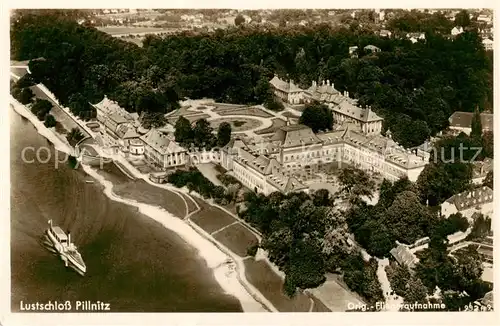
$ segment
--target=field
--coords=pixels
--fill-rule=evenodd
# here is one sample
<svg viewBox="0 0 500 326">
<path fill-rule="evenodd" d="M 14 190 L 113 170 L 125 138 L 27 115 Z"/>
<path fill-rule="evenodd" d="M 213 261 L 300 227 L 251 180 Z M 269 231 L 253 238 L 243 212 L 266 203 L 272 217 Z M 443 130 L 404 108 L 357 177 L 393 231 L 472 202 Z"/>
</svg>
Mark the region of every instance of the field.
<svg viewBox="0 0 500 326">
<path fill-rule="evenodd" d="M 247 254 L 247 248 L 253 244 L 259 242 L 254 234 L 241 224 L 237 223 L 232 225 L 213 235 L 214 238 L 225 246 L 230 248 L 233 252 L 242 257 L 245 257 Z"/>
<path fill-rule="evenodd" d="M 98 27 L 97 29 L 103 32 L 107 33 L 111 35 L 122 34 L 137 33 L 156 32 L 160 32 L 165 30 L 163 28 L 147 27 L 138 27 L 120 26 L 116 26 L 114 27 Z"/>
<path fill-rule="evenodd" d="M 236 221 L 233 217 L 217 208 L 212 206 L 206 206 L 203 210 L 193 215 L 190 219 L 198 225 L 208 233 L 211 233 L 222 228 Z M 229 248 L 233 248 L 230 245 Z"/>
</svg>

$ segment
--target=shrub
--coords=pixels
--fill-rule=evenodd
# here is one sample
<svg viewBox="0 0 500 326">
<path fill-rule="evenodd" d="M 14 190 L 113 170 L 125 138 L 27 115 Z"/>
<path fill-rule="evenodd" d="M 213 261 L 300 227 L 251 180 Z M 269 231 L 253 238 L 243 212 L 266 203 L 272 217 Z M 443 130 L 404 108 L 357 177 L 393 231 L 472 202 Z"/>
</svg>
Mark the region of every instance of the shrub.
<svg viewBox="0 0 500 326">
<path fill-rule="evenodd" d="M 255 256 L 259 247 L 259 244 L 257 243 L 252 243 L 247 249 L 247 255 L 252 257 L 256 257 Z"/>
</svg>

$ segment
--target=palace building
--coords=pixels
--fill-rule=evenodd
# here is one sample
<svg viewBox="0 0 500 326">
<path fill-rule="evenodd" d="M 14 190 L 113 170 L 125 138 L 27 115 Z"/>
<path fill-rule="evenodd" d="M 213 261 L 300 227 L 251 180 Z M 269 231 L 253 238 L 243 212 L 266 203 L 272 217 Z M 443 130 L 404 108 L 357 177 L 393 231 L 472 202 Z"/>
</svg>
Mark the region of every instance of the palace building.
<svg viewBox="0 0 500 326">
<path fill-rule="evenodd" d="M 129 151 L 130 140 L 138 139 L 140 135 L 136 131 L 137 114 L 131 114 L 121 107 L 115 102 L 110 100 L 105 96 L 101 102 L 91 105 L 96 109 L 97 115 L 97 119 L 101 126 L 100 131 L 100 141 L 106 146 L 119 148 L 125 153 Z"/>
<path fill-rule="evenodd" d="M 324 81 L 319 84 L 314 80 L 308 89 L 301 89 L 291 81 L 285 82 L 275 75 L 270 83 L 275 95 L 283 101 L 292 105 L 308 103 L 315 101 L 326 104 L 332 111 L 334 120 L 336 124 L 350 123 L 356 125 L 362 133 L 369 135 L 375 135 L 381 133 L 383 119 L 370 109 L 372 107 L 362 108 L 357 105 L 357 100 L 350 98 L 348 92 L 342 93 L 334 88 L 334 84 L 329 81 Z"/>
<path fill-rule="evenodd" d="M 272 137 L 257 143 L 249 140 L 234 139 L 221 150 L 221 165 L 228 170 L 247 187 L 266 194 L 275 191 L 290 192 L 307 189 L 300 177 L 314 173 L 318 167 L 331 163 L 344 163 L 365 170 L 375 172 L 392 181 L 405 177 L 415 182 L 428 162 L 428 158 L 403 148 L 389 138 L 378 135 L 368 135 L 347 125 L 329 132 L 316 134 L 308 127 L 303 125 L 292 125 L 280 128 Z"/>
<path fill-rule="evenodd" d="M 153 128 L 144 135 L 140 137 L 144 144 L 144 156 L 147 160 L 164 169 L 171 167 L 182 166 L 186 165 L 188 161 L 187 150 L 178 145 L 166 132 Z"/>
</svg>

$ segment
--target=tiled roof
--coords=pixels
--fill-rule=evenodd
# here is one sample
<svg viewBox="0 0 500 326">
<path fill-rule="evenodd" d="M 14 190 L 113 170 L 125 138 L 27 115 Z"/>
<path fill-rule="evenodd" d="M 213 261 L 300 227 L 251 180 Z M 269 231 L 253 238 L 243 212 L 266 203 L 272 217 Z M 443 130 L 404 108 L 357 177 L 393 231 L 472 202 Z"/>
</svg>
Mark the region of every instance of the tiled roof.
<svg viewBox="0 0 500 326">
<path fill-rule="evenodd" d="M 369 108 L 361 108 L 355 105 L 349 100 L 343 100 L 339 105 L 331 107 L 333 111 L 337 112 L 341 114 L 362 122 L 370 122 L 384 120 L 380 117 L 374 112 Z"/>
<path fill-rule="evenodd" d="M 410 250 L 407 246 L 401 244 L 396 247 L 392 249 L 391 250 L 390 252 L 399 264 L 404 264 L 408 266 L 409 268 L 413 268 L 418 261 L 418 259 Z"/>
<path fill-rule="evenodd" d="M 134 127 L 129 124 L 122 124 L 120 125 L 119 125 L 116 131 L 117 136 L 120 138 L 124 139 L 137 138 L 140 136 L 136 131 Z"/>
<path fill-rule="evenodd" d="M 96 109 L 101 111 L 104 115 L 117 114 L 121 116 L 130 121 L 134 120 L 134 117 L 128 112 L 117 104 L 117 102 L 111 100 L 105 96 L 104 96 L 103 100 L 96 104 L 92 104 Z"/>
<path fill-rule="evenodd" d="M 185 152 L 186 150 L 178 145 L 176 142 L 167 137 L 167 135 L 156 129 L 151 129 L 148 133 L 140 137 L 144 142 L 162 155 L 173 153 Z"/>
<path fill-rule="evenodd" d="M 284 92 L 299 92 L 304 91 L 299 87 L 292 81 L 287 82 L 282 80 L 277 76 L 276 75 L 271 79 L 270 83 L 272 86 Z"/>
<path fill-rule="evenodd" d="M 487 203 L 491 203 L 493 200 L 493 193 L 492 189 L 486 186 L 481 187 L 477 188 L 470 191 L 466 191 L 455 195 L 447 199 L 446 202 L 455 205 L 458 211 L 462 211 L 470 208 L 476 206 L 481 205 Z"/>
<path fill-rule="evenodd" d="M 279 142 L 279 144 L 285 148 L 290 147 L 294 147 L 304 145 L 309 145 L 318 143 L 322 142 L 320 140 L 314 133 L 310 128 L 304 125 L 291 125 L 282 127 L 275 133 L 271 139 L 272 142 Z"/>
<path fill-rule="evenodd" d="M 128 122 L 129 121 L 122 116 L 116 113 L 112 113 L 108 115 L 108 117 L 109 119 L 117 124 L 119 124 Z"/>
<path fill-rule="evenodd" d="M 472 120 L 474 113 L 470 112 L 464 112 L 456 111 L 451 115 L 449 119 L 450 125 L 452 127 L 467 128 L 471 128 Z M 487 113 L 480 113 L 483 131 L 493 131 L 493 114 Z"/>
</svg>

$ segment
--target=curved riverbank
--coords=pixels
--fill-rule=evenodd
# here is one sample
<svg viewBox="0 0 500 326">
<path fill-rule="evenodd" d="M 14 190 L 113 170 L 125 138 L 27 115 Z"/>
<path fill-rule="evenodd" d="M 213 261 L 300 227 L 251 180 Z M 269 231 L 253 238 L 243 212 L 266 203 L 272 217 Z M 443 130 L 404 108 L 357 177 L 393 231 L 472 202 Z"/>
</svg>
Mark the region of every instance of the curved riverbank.
<svg viewBox="0 0 500 326">
<path fill-rule="evenodd" d="M 91 168 L 83 164 L 84 171 L 97 180 L 104 186 L 104 194 L 114 201 L 137 207 L 141 213 L 149 217 L 158 222 L 166 228 L 172 230 L 188 243 L 197 249 L 199 254 L 206 262 L 209 268 L 213 269 L 215 277 L 223 289 L 229 294 L 233 295 L 238 298 L 245 312 L 252 312 L 267 311 L 261 304 L 255 301 L 254 296 L 258 296 L 257 291 L 250 293 L 240 282 L 239 276 L 241 267 L 234 268 L 235 259 L 222 251 L 229 250 L 220 244 L 218 246 L 213 242 L 203 237 L 198 230 L 190 224 L 171 214 L 162 208 L 142 203 L 129 199 L 123 199 L 112 192 L 113 184 Z"/>
<path fill-rule="evenodd" d="M 158 222 L 163 226 L 179 235 L 187 243 L 196 249 L 200 257 L 204 259 L 208 267 L 212 269 L 216 280 L 224 291 L 228 294 L 232 295 L 238 299 L 244 311 L 252 311 L 256 312 L 269 311 L 275 311 L 270 303 L 261 304 L 267 300 L 255 289 L 253 294 L 248 292 L 253 290 L 247 284 L 243 285 L 241 278 L 244 273 L 242 264 L 235 265 L 235 261 L 228 256 L 229 248 L 225 253 L 217 245 L 203 237 L 203 235 L 178 217 L 161 208 L 146 204 L 133 200 L 122 198 L 113 193 L 113 183 L 107 180 L 89 166 L 82 164 L 83 170 L 90 176 L 99 181 L 104 187 L 104 192 L 108 198 L 114 201 L 137 207 L 140 213 L 145 215 Z M 16 112 L 30 121 L 37 130 L 37 132 L 53 144 L 58 151 L 72 154 L 75 152 L 70 145 L 64 142 L 57 136 L 55 132 L 47 128 L 32 114 L 28 108 L 11 98 L 12 105 L 11 106 Z M 256 301 L 260 294 L 261 298 L 260 303 Z M 271 308 L 264 308 L 269 305 Z M 221 243 L 220 246 L 224 247 Z"/>
</svg>

